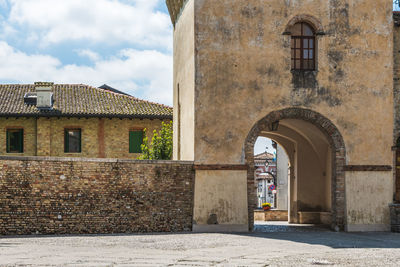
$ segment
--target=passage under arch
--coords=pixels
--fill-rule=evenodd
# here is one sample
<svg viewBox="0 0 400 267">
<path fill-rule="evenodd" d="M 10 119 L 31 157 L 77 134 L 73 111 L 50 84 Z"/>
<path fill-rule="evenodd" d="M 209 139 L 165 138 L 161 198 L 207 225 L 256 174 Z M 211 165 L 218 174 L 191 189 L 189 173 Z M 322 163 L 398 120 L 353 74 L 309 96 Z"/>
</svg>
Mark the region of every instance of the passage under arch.
<svg viewBox="0 0 400 267">
<path fill-rule="evenodd" d="M 287 119 L 296 119 L 305 121 L 310 123 L 317 127 L 326 138 L 331 148 L 332 163 L 331 170 L 331 177 L 332 181 L 331 188 L 331 206 L 332 229 L 344 229 L 345 223 L 345 174 L 344 170 L 346 159 L 346 150 L 343 138 L 337 127 L 327 118 L 321 114 L 312 110 L 300 108 L 288 108 L 282 110 L 274 111 L 268 114 L 257 122 L 249 132 L 244 143 L 244 156 L 247 167 L 248 165 L 247 178 L 249 185 L 254 182 L 254 144 L 263 131 L 270 131 L 271 125 L 275 122 Z M 251 201 L 255 198 L 255 192 L 250 185 L 248 191 L 249 228 L 252 229 L 254 220 L 253 213 L 256 204 Z"/>
</svg>

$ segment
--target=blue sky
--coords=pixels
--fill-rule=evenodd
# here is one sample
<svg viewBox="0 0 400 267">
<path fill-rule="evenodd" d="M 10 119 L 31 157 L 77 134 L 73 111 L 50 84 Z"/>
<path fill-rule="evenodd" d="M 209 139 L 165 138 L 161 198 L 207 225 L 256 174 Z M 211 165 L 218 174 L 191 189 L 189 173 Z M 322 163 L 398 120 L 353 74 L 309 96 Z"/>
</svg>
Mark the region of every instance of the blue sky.
<svg viewBox="0 0 400 267">
<path fill-rule="evenodd" d="M 172 105 L 172 26 L 164 0 L 4 0 L 0 0 L 0 83 L 32 83 L 36 81 L 51 81 L 57 83 L 80 83 L 99 86 L 105 83 L 120 90 L 127 92 L 137 97 Z"/>
<path fill-rule="evenodd" d="M 57 83 L 81 83 L 99 87 L 104 83 L 140 98 L 172 105 L 172 27 L 164 0 L 0 0 L 0 83 L 32 83 L 36 81 L 51 81 Z"/>
</svg>

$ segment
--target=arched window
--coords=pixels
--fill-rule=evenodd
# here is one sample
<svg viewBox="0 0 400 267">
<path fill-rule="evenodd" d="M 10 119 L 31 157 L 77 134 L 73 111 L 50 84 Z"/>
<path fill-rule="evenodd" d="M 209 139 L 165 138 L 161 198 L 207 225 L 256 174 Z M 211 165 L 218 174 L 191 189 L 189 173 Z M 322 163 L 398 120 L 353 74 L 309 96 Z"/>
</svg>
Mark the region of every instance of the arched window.
<svg viewBox="0 0 400 267">
<path fill-rule="evenodd" d="M 315 33 L 313 28 L 308 24 L 304 22 L 299 22 L 292 26 L 291 33 L 291 70 L 315 70 L 315 56 L 316 58 L 315 49 L 316 44 L 315 39 Z"/>
</svg>

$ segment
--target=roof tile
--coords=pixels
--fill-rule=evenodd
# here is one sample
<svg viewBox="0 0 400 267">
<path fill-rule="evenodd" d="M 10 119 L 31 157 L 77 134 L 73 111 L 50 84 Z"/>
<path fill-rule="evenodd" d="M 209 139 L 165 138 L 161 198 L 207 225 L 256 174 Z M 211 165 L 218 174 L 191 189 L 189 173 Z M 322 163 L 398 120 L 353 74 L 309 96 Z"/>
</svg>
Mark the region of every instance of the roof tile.
<svg viewBox="0 0 400 267">
<path fill-rule="evenodd" d="M 24 102 L 24 95 L 29 92 L 35 92 L 35 85 L 4 84 L 0 86 L 0 117 L 24 116 L 45 117 L 53 116 L 72 117 L 105 117 L 148 118 L 172 119 L 172 109 L 171 107 L 139 99 L 129 95 L 121 94 L 98 88 L 80 84 L 57 84 L 53 86 L 54 102 L 53 109 L 46 111 L 37 109 L 35 105 L 26 105 Z"/>
</svg>

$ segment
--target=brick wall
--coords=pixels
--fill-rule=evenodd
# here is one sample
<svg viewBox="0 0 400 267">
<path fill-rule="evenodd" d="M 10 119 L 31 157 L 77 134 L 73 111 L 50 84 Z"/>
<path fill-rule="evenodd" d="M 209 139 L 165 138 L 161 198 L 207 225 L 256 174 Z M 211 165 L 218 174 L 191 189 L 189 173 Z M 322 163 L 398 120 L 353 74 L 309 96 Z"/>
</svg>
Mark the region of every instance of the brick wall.
<svg viewBox="0 0 400 267">
<path fill-rule="evenodd" d="M 6 235 L 23 234 L 63 234 L 104 233 L 157 232 L 180 231 L 191 231 L 192 223 L 194 170 L 192 162 L 165 161 L 143 161 L 108 159 L 56 158 L 34 157 L 8 157 L 0 156 L 0 234 Z"/>
</svg>

